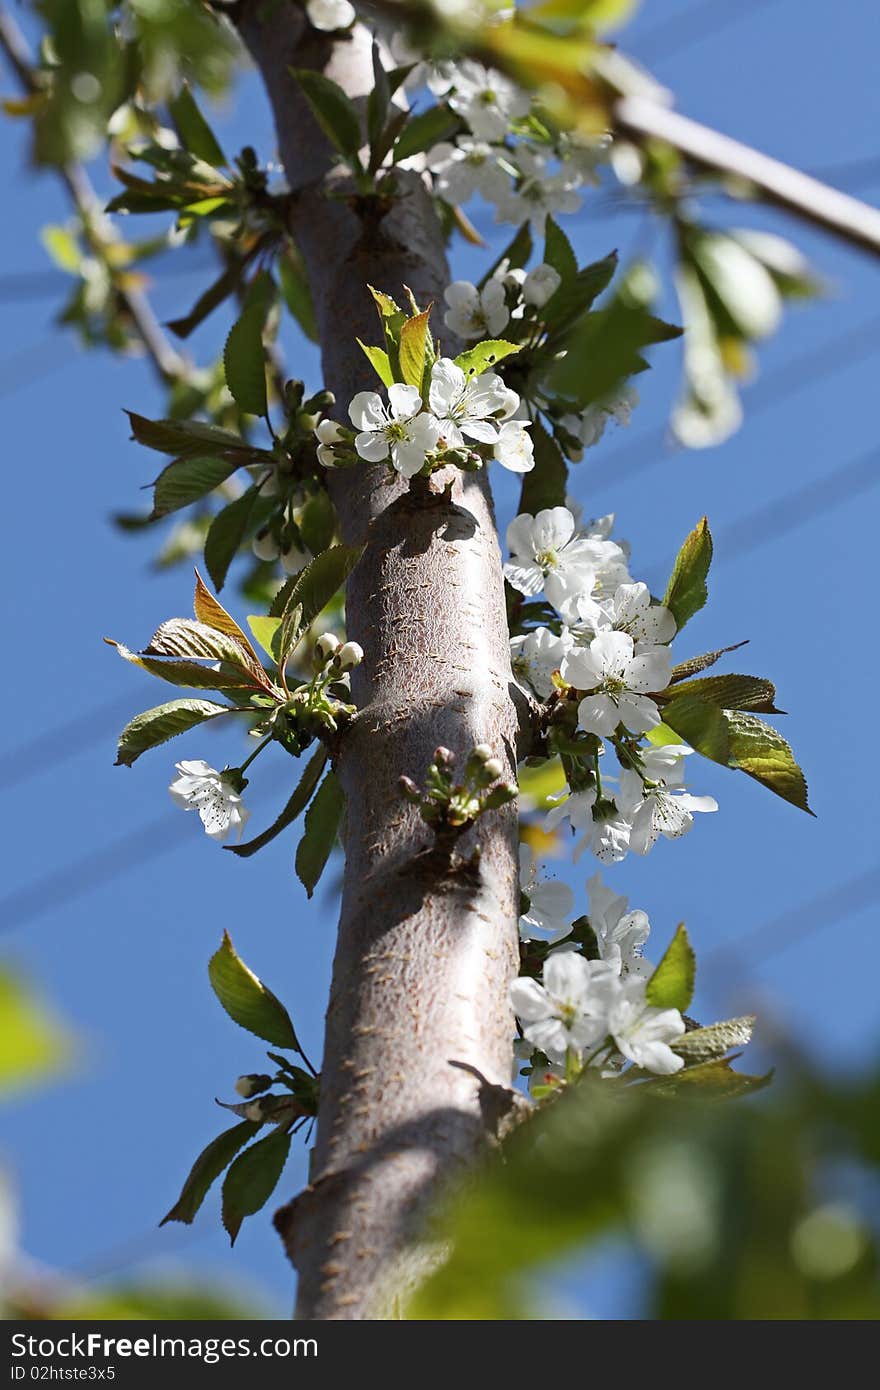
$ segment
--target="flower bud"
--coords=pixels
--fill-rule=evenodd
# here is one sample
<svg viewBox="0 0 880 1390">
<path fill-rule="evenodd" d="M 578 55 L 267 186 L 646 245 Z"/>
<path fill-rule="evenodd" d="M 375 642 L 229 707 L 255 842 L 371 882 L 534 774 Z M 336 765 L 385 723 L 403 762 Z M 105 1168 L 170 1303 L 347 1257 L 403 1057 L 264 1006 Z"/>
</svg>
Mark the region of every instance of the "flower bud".
<svg viewBox="0 0 880 1390">
<path fill-rule="evenodd" d="M 283 393 L 284 403 L 288 411 L 292 413 L 300 408 L 302 402 L 304 391 L 304 382 L 292 379 L 286 382 L 283 389 Z"/>
<path fill-rule="evenodd" d="M 280 548 L 277 540 L 269 529 L 257 533 L 252 543 L 252 551 L 257 558 L 263 561 L 273 561 L 278 559 L 280 552 Z"/>
<path fill-rule="evenodd" d="M 496 758 L 490 758 L 483 766 L 482 774 L 487 784 L 496 781 L 503 776 L 503 766 L 500 760 Z"/>
<path fill-rule="evenodd" d="M 336 401 L 335 395 L 329 389 L 323 389 L 315 394 L 303 403 L 302 410 L 307 413 L 316 413 L 327 410 L 335 405 Z"/>
<path fill-rule="evenodd" d="M 402 793 L 408 800 L 414 804 L 419 804 L 421 801 L 421 794 L 418 787 L 412 779 L 406 776 L 400 776 L 398 784 Z"/>
<path fill-rule="evenodd" d="M 340 640 L 331 632 L 326 632 L 319 637 L 315 645 L 315 658 L 320 670 L 336 653 L 340 647 Z"/>
<path fill-rule="evenodd" d="M 247 1074 L 239 1077 L 235 1085 L 235 1092 L 244 1099 L 249 1099 L 269 1089 L 272 1083 L 271 1077 L 264 1074 Z"/>
<path fill-rule="evenodd" d="M 308 562 L 308 554 L 294 542 L 281 555 L 281 564 L 287 574 L 292 575 L 300 573 Z"/>
<path fill-rule="evenodd" d="M 493 750 L 491 746 L 485 743 L 481 743 L 473 748 L 471 756 L 476 762 L 483 763 L 488 763 L 493 756 Z"/>
<path fill-rule="evenodd" d="M 364 653 L 362 648 L 357 642 L 346 642 L 336 654 L 336 660 L 341 670 L 345 671 L 356 667 L 363 661 Z"/>
<path fill-rule="evenodd" d="M 435 749 L 433 760 L 436 765 L 440 767 L 451 767 L 455 761 L 455 756 L 453 752 L 444 746 L 441 746 Z"/>
<path fill-rule="evenodd" d="M 518 793 L 516 786 L 508 783 L 499 783 L 485 797 L 482 804 L 484 810 L 497 809 L 515 799 Z"/>
</svg>

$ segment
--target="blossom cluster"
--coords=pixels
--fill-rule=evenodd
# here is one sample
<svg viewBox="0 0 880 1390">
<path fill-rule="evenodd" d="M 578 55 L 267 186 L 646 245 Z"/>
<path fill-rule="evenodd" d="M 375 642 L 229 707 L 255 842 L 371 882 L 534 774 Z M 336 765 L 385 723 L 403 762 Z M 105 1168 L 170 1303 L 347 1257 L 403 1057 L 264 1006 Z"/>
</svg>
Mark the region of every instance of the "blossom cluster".
<svg viewBox="0 0 880 1390">
<path fill-rule="evenodd" d="M 534 108 L 532 98 L 507 77 L 470 59 L 455 64 L 443 62 L 424 67 L 417 77 L 462 120 L 468 131 L 434 146 L 427 158 L 437 194 L 455 207 L 464 204 L 477 194 L 494 206 L 497 223 L 530 224 L 535 232 L 543 233 L 547 217 L 577 211 L 581 202 L 578 189 L 597 182 L 596 168 L 611 144 L 608 136 L 590 138 L 556 130 L 549 125 L 545 116 Z"/>
<path fill-rule="evenodd" d="M 470 375 L 451 358 L 440 357 L 431 366 L 427 404 L 415 386 L 396 383 L 387 388 L 387 403 L 378 391 L 359 391 L 350 402 L 349 415 L 355 434 L 332 421 L 323 421 L 317 426 L 318 459 L 324 466 L 333 467 L 354 461 L 355 456 L 373 464 L 387 460 L 392 469 L 407 479 L 451 461 L 467 467 L 480 467 L 490 457 L 517 474 L 530 471 L 535 464 L 528 422 L 515 417 L 520 409 L 520 397 L 492 370 Z"/>
<path fill-rule="evenodd" d="M 587 1063 L 615 1075 L 628 1061 L 657 1074 L 669 1074 L 680 1069 L 684 1062 L 669 1047 L 685 1030 L 679 1010 L 653 1008 L 646 1000 L 646 986 L 653 969 L 641 952 L 651 930 L 647 915 L 640 910 L 630 911 L 626 899 L 613 893 L 596 873 L 588 882 L 589 922 L 596 958 L 588 960 L 579 950 L 570 921 L 575 897 L 567 884 L 539 878 L 531 851 L 525 845 L 521 851 L 521 889 L 523 896 L 520 935 L 527 942 L 544 938 L 552 945 L 543 965 L 543 982 L 520 976 L 511 986 L 511 999 L 524 1035 L 519 1051 L 530 1059 L 536 1050 L 551 1063 L 549 1076 L 561 1076 L 555 1067 Z M 547 1068 L 533 1066 L 532 1076 L 548 1080 Z"/>
<path fill-rule="evenodd" d="M 693 750 L 680 743 L 645 744 L 643 738 L 662 723 L 660 704 L 673 676 L 669 646 L 677 628 L 672 613 L 652 599 L 646 584 L 631 580 L 627 547 L 610 538 L 613 516 L 580 527 L 572 510 L 562 506 L 516 517 L 506 532 L 510 558 L 503 568 L 510 586 L 529 599 L 542 591 L 558 615 L 551 626 L 539 626 L 510 640 L 516 680 L 559 715 L 574 715 L 572 734 L 582 740 L 583 755 L 569 761 L 570 777 L 577 773 L 576 786 L 570 779 L 564 799 L 547 814 L 548 829 L 567 820 L 580 837 L 575 857 L 588 848 L 603 862 L 617 862 L 630 851 L 645 855 L 661 835 L 674 839 L 691 828 L 694 813 L 718 810 L 714 798 L 693 796 L 684 789 L 684 760 Z M 621 769 L 616 777 L 599 766 L 609 741 Z"/>
</svg>

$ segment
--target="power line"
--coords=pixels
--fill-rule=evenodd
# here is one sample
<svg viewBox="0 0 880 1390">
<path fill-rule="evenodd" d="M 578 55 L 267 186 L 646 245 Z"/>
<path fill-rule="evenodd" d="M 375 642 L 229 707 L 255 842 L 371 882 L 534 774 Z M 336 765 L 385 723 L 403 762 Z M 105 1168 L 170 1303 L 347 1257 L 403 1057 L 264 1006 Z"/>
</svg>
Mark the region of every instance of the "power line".
<svg viewBox="0 0 880 1390">
<path fill-rule="evenodd" d="M 730 0 L 704 0 L 688 7 L 684 12 L 671 16 L 640 34 L 636 31 L 633 36 L 633 49 L 642 60 L 655 61 L 674 56 L 695 44 L 709 38 L 775 4 L 778 0 L 752 0 L 733 5 Z"/>
<path fill-rule="evenodd" d="M 53 297 L 65 286 L 72 284 L 72 278 L 59 271 L 48 269 L 44 270 L 8 272 L 0 274 L 0 302 L 16 302 Z M 202 257 L 193 262 L 175 261 L 156 267 L 154 278 L 157 282 L 202 272 L 215 264 L 213 258 Z"/>
<path fill-rule="evenodd" d="M 746 400 L 749 418 L 797 392 L 814 381 L 824 381 L 870 356 L 877 350 L 880 321 L 880 314 L 842 335 L 794 357 L 768 372 L 748 389 Z M 670 441 L 667 426 L 661 426 L 618 445 L 598 472 L 588 475 L 588 482 L 598 488 L 608 489 L 637 476 L 657 462 L 658 453 L 667 449 Z M 675 452 L 683 455 L 692 453 L 680 446 Z"/>
<path fill-rule="evenodd" d="M 78 754 L 86 748 L 108 737 L 106 725 L 129 718 L 133 697 L 126 695 L 116 697 L 62 724 L 49 727 L 25 744 L 0 753 L 0 790 L 6 790 Z"/>
</svg>

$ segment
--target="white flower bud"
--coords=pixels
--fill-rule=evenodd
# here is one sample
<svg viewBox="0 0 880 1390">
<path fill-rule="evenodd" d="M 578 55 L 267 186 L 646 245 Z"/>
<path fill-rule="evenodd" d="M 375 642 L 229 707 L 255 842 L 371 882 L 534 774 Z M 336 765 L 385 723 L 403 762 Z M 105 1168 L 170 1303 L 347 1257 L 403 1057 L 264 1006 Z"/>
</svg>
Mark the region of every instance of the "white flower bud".
<svg viewBox="0 0 880 1390">
<path fill-rule="evenodd" d="M 320 443 L 326 445 L 342 442 L 344 437 L 341 426 L 336 421 L 329 419 L 322 419 L 315 429 L 315 434 Z"/>
<path fill-rule="evenodd" d="M 356 18 L 356 12 L 348 0 L 307 0 L 306 9 L 310 24 L 315 28 L 324 32 L 333 32 L 350 27 Z"/>
<path fill-rule="evenodd" d="M 281 556 L 281 564 L 287 574 L 294 575 L 302 571 L 308 562 L 308 554 L 293 543 Z"/>
<path fill-rule="evenodd" d="M 252 549 L 255 556 L 259 559 L 265 561 L 273 561 L 278 559 L 280 552 L 279 544 L 270 531 L 266 530 L 256 534 L 252 543 Z"/>
<path fill-rule="evenodd" d="M 560 286 L 561 282 L 561 276 L 554 268 L 546 264 L 541 264 L 534 269 L 526 276 L 522 289 L 523 298 L 527 304 L 531 304 L 539 308 L 544 306 Z"/>
<path fill-rule="evenodd" d="M 351 669 L 357 666 L 363 661 L 364 653 L 362 648 L 357 642 L 346 642 L 337 653 L 336 658 L 338 664 L 343 671 Z"/>
<path fill-rule="evenodd" d="M 483 769 L 483 776 L 487 781 L 494 781 L 502 777 L 504 769 L 502 763 L 496 758 L 491 758 L 485 762 Z"/>
<path fill-rule="evenodd" d="M 493 751 L 490 745 L 484 743 L 475 746 L 472 752 L 472 757 L 477 761 L 484 763 L 488 763 L 493 756 Z"/>
<path fill-rule="evenodd" d="M 328 632 L 321 635 L 318 639 L 315 645 L 315 653 L 317 660 L 318 658 L 323 666 L 339 650 L 340 644 L 339 640 L 332 632 Z"/>
</svg>

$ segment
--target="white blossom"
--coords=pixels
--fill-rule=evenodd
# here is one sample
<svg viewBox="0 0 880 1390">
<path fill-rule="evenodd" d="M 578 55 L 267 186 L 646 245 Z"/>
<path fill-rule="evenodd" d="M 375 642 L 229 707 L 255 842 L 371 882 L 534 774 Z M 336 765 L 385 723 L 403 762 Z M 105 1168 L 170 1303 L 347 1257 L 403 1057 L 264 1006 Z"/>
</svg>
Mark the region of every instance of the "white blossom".
<svg viewBox="0 0 880 1390">
<path fill-rule="evenodd" d="M 426 162 L 433 175 L 435 192 L 453 205 L 465 204 L 476 194 L 493 204 L 505 195 L 510 185 L 510 174 L 500 166 L 499 157 L 504 148 L 491 145 L 484 141 L 461 135 L 456 143 L 442 142 L 433 147 L 426 156 Z"/>
<path fill-rule="evenodd" d="M 575 792 L 570 792 L 549 810 L 545 818 L 546 830 L 554 830 L 565 820 L 569 820 L 572 830 L 581 835 L 572 856 L 576 863 L 585 851 L 589 850 L 604 864 L 620 862 L 628 852 L 631 823 L 617 807 L 615 802 L 604 801 L 599 808 L 600 815 L 595 814 L 598 795 L 595 786 Z"/>
<path fill-rule="evenodd" d="M 585 647 L 575 647 L 568 653 L 563 668 L 563 677 L 578 690 L 586 692 L 578 707 L 578 722 L 585 731 L 609 738 L 620 723 L 632 733 L 643 733 L 660 723 L 660 715 L 656 704 L 645 692 L 663 690 L 669 683 L 671 673 L 669 648 L 655 646 L 635 655 L 633 639 L 628 633 L 603 630 Z"/>
<path fill-rule="evenodd" d="M 394 469 L 406 477 L 412 477 L 421 470 L 427 454 L 437 445 L 441 427 L 429 412 L 420 413 L 423 401 L 413 386 L 394 384 L 388 389 L 389 407 L 385 405 L 378 392 L 364 391 L 356 394 L 349 407 L 349 415 L 358 433 L 355 439 L 355 447 L 359 456 L 370 462 L 377 462 L 390 457 Z"/>
<path fill-rule="evenodd" d="M 517 473 L 525 473 L 534 469 L 534 445 L 526 423 L 516 420 L 501 423 L 494 449 L 494 458 L 510 471 Z"/>
<path fill-rule="evenodd" d="M 561 283 L 561 276 L 552 266 L 542 263 L 527 274 L 522 284 L 522 297 L 526 304 L 542 308 L 555 293 Z"/>
<path fill-rule="evenodd" d="M 453 91 L 448 99 L 453 110 L 464 119 L 474 136 L 483 141 L 502 142 L 508 134 L 512 120 L 528 115 L 531 98 L 502 74 L 469 60 L 463 60 L 456 68 Z"/>
<path fill-rule="evenodd" d="M 322 419 L 314 430 L 318 441 L 317 454 L 318 462 L 326 467 L 335 467 L 335 458 L 334 445 L 343 442 L 344 437 L 341 427 L 336 421 L 329 419 Z"/>
<path fill-rule="evenodd" d="M 519 406 L 519 397 L 505 386 L 500 376 L 490 371 L 469 377 L 451 358 L 439 358 L 432 367 L 428 404 L 448 448 L 463 448 L 466 439 L 494 445 L 499 436 L 500 422 L 498 417 L 508 417 Z"/>
<path fill-rule="evenodd" d="M 679 1071 L 684 1065 L 683 1059 L 672 1051 L 669 1044 L 685 1033 L 685 1026 L 679 1010 L 673 1009 L 661 1009 L 648 1005 L 645 1000 L 645 979 L 629 977 L 618 981 L 616 990 L 607 991 L 608 1009 L 605 1022 L 619 1052 L 638 1066 L 657 1074 L 666 1075 Z"/>
<path fill-rule="evenodd" d="M 506 307 L 504 285 L 496 279 L 490 279 L 481 291 L 469 281 L 456 281 L 445 289 L 444 297 L 448 307 L 444 315 L 444 322 L 451 331 L 466 340 L 498 337 L 509 321 L 509 313 Z"/>
<path fill-rule="evenodd" d="M 522 1024 L 525 1038 L 554 1062 L 564 1063 L 569 1047 L 580 1059 L 585 1051 L 596 1046 L 607 1033 L 604 1015 L 607 1011 L 605 992 L 610 982 L 616 979 L 613 968 L 603 961 L 589 961 L 575 952 L 558 952 L 548 956 L 543 969 L 543 985 L 532 979 L 520 977 L 512 982 L 510 991 L 513 1007 Z"/>
<path fill-rule="evenodd" d="M 543 234 L 547 216 L 575 212 L 580 207 L 580 199 L 575 191 L 572 177 L 563 171 L 551 172 L 546 156 L 520 145 L 514 157 L 521 176 L 517 188 L 510 188 L 496 203 L 496 220 L 500 222 L 524 223 L 529 222 L 536 233 Z"/>
<path fill-rule="evenodd" d="M 601 874 L 597 872 L 587 883 L 589 902 L 589 922 L 595 934 L 600 957 L 614 967 L 618 973 L 642 976 L 651 973 L 652 968 L 642 955 L 641 950 L 650 933 L 650 924 L 646 913 L 640 910 L 629 911 L 627 898 L 615 894 L 602 881 Z"/>
<path fill-rule="evenodd" d="M 575 606 L 579 621 L 576 627 L 578 641 L 590 640 L 602 630 L 611 629 L 628 633 L 633 639 L 637 653 L 643 648 L 668 644 L 676 633 L 676 624 L 672 613 L 662 605 L 651 603 L 651 594 L 646 584 L 638 582 L 619 585 L 608 597 L 597 599 L 590 595 L 578 596 Z"/>
<path fill-rule="evenodd" d="M 612 418 L 619 425 L 629 427 L 632 409 L 638 404 L 638 394 L 634 387 L 625 386 L 614 399 L 589 405 L 579 414 L 570 414 L 563 416 L 560 422 L 562 426 L 578 443 L 578 451 L 571 450 L 569 455 L 574 463 L 579 461 L 583 450 L 595 446 L 603 437 L 607 425 Z"/>
<path fill-rule="evenodd" d="M 348 0 L 307 0 L 306 9 L 309 21 L 313 28 L 326 32 L 331 32 L 349 28 L 356 20 L 356 11 Z"/>
<path fill-rule="evenodd" d="M 520 936 L 525 942 L 539 937 L 554 943 L 569 934 L 574 905 L 574 895 L 570 886 L 557 880 L 540 878 L 534 857 L 529 847 L 523 844 L 519 852 L 521 892 L 529 899 L 529 905 L 519 918 Z"/>
<path fill-rule="evenodd" d="M 621 772 L 620 801 L 632 823 L 630 849 L 642 855 L 647 854 L 661 834 L 671 839 L 680 837 L 692 828 L 694 813 L 708 813 L 718 811 L 717 801 L 712 796 L 694 796 L 683 790 L 683 759 L 693 751 L 684 745 L 666 745 L 645 750 L 642 756 L 644 777 L 632 769 L 626 769 Z"/>
<path fill-rule="evenodd" d="M 549 628 L 541 627 L 527 634 L 510 639 L 511 663 L 514 677 L 522 685 L 529 687 L 541 699 L 547 698 L 554 692 L 553 673 L 559 670 L 570 645 L 570 641 L 566 635 L 556 636 Z"/>
<path fill-rule="evenodd" d="M 169 791 L 176 804 L 187 810 L 197 809 L 206 833 L 212 838 L 219 841 L 225 840 L 232 831 L 237 831 L 239 840 L 249 813 L 242 803 L 241 797 L 224 774 L 216 770 L 203 760 L 191 760 L 177 763 L 175 769 L 178 775 L 170 785 Z"/>
<path fill-rule="evenodd" d="M 516 517 L 507 528 L 507 543 L 511 558 L 504 566 L 504 573 L 511 585 L 526 596 L 535 596 L 543 587 L 549 601 L 558 609 L 580 593 L 592 591 L 595 578 L 595 559 L 589 543 L 577 535 L 573 514 L 565 506 L 541 510 L 534 516 L 525 512 Z"/>
</svg>

